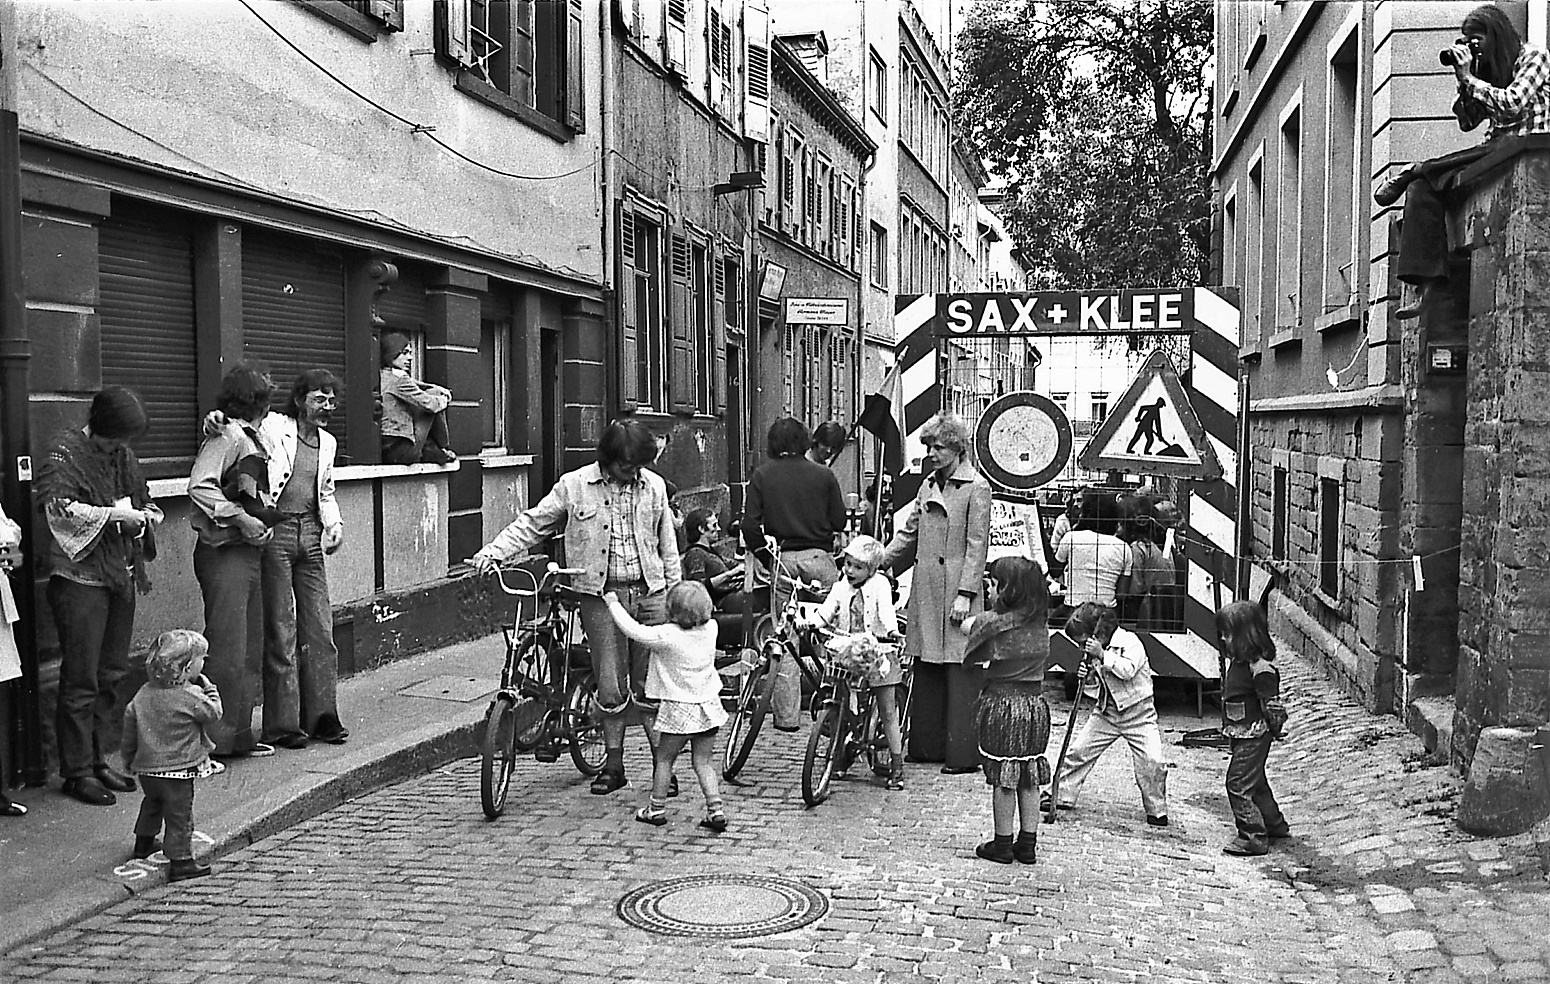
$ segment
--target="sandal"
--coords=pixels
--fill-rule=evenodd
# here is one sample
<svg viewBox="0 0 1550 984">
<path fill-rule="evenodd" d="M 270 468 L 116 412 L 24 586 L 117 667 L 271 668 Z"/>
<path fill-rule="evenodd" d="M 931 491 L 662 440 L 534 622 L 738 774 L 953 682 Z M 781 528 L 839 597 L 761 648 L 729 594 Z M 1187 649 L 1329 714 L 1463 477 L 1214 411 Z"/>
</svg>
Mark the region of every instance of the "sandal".
<svg viewBox="0 0 1550 984">
<path fill-rule="evenodd" d="M 640 807 L 635 814 L 635 819 L 640 822 L 656 826 L 666 825 L 668 821 L 665 810 L 655 809 L 651 807 Z"/>
<path fill-rule="evenodd" d="M 706 817 L 699 822 L 699 826 L 716 833 L 724 832 L 728 826 L 728 822 L 724 813 L 717 812 Z"/>
<path fill-rule="evenodd" d="M 27 813 L 27 807 L 23 804 L 12 801 L 3 796 L 0 796 L 0 816 L 8 816 L 13 817 L 22 816 Z"/>
</svg>

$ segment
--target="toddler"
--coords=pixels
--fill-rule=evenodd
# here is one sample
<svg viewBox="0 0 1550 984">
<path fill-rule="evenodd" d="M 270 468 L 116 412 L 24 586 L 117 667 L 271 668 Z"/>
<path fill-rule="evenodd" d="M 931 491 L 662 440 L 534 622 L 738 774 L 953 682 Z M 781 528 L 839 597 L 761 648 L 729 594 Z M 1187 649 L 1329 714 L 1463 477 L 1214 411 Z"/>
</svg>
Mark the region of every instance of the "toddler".
<svg viewBox="0 0 1550 984">
<path fill-rule="evenodd" d="M 1275 648 L 1262 607 L 1252 601 L 1235 601 L 1223 607 L 1215 617 L 1222 653 L 1229 659 L 1222 688 L 1223 734 L 1230 739 L 1230 758 L 1225 780 L 1227 796 L 1237 827 L 1237 836 L 1222 849 L 1227 855 L 1254 856 L 1267 854 L 1269 840 L 1290 837 L 1290 829 L 1276 801 L 1266 775 L 1266 761 L 1273 738 L 1280 734 L 1286 715 L 1279 698 L 1279 673 L 1273 663 Z"/>
<path fill-rule="evenodd" d="M 386 333 L 380 340 L 381 363 L 380 388 L 382 403 L 382 457 L 385 464 L 412 464 L 418 462 L 445 464 L 455 461 L 457 456 L 450 448 L 445 413 L 452 394 L 444 387 L 415 379 L 411 373 L 413 350 L 407 336 L 397 333 Z"/>
<path fill-rule="evenodd" d="M 684 580 L 670 587 L 665 600 L 668 622 L 652 626 L 641 625 L 622 606 L 614 591 L 602 595 L 616 624 L 627 637 L 650 648 L 645 694 L 658 702 L 653 786 L 648 806 L 638 809 L 636 820 L 658 826 L 666 824 L 666 802 L 671 792 L 673 764 L 687 742 L 691 745 L 692 764 L 705 800 L 705 817 L 699 825 L 718 834 L 728 828 L 713 759 L 715 736 L 728 716 L 720 700 L 721 680 L 715 668 L 717 630 L 710 596 L 701 582 Z"/>
<path fill-rule="evenodd" d="M 202 673 L 209 646 L 202 634 L 179 628 L 160 634 L 146 660 L 147 681 L 126 707 L 121 750 L 130 772 L 139 774 L 144 796 L 135 828 L 134 858 L 145 859 L 157 851 L 156 837 L 165 822 L 166 835 L 162 848 L 171 862 L 168 880 L 173 882 L 210 875 L 211 867 L 194 861 L 192 849 L 194 781 L 223 771 L 223 767 L 209 756 L 216 746 L 205 727 L 221 719 L 223 713 L 219 691 Z"/>
<path fill-rule="evenodd" d="M 975 730 L 987 782 L 992 790 L 994 838 L 976 847 L 976 856 L 998 863 L 1036 863 L 1036 833 L 1040 822 L 1038 789 L 1049 775 L 1044 758 L 1050 730 L 1050 713 L 1041 693 L 1048 658 L 1049 638 L 1047 626 L 1048 596 L 1043 570 L 1027 558 L 1008 556 L 993 561 L 988 568 L 990 612 L 974 616 L 963 623 L 968 636 L 964 661 L 985 667 L 985 682 L 975 709 Z M 1017 839 L 1013 842 L 1013 829 L 1019 820 Z"/>
<path fill-rule="evenodd" d="M 1074 808 L 1080 789 L 1101 755 L 1116 739 L 1124 738 L 1131 748 L 1134 775 L 1142 797 L 1147 824 L 1167 827 L 1166 769 L 1159 723 L 1154 701 L 1152 672 L 1140 639 L 1120 627 L 1114 609 L 1090 602 L 1078 606 L 1070 615 L 1064 633 L 1085 652 L 1082 671 L 1084 694 L 1097 697 L 1097 709 L 1089 716 L 1067 756 L 1059 780 L 1059 808 Z"/>
<path fill-rule="evenodd" d="M 852 539 L 843 552 L 843 576 L 831 588 L 826 599 L 812 616 L 811 625 L 825 626 L 854 635 L 867 634 L 878 640 L 897 640 L 900 636 L 890 583 L 878 572 L 887 551 L 882 543 L 870 536 L 861 535 Z M 890 755 L 890 768 L 885 788 L 898 791 L 904 788 L 903 751 L 897 692 L 902 680 L 902 661 L 896 657 L 887 660 L 881 671 L 868 677 L 867 683 L 875 694 Z"/>
</svg>

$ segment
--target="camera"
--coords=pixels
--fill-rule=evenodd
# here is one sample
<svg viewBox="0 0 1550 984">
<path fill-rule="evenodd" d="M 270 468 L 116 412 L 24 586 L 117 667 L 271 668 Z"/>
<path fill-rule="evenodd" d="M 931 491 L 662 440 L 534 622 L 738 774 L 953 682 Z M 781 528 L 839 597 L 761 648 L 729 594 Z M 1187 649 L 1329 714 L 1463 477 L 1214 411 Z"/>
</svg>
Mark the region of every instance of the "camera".
<svg viewBox="0 0 1550 984">
<path fill-rule="evenodd" d="M 1458 55 L 1452 46 L 1441 49 L 1438 53 L 1439 62 L 1442 66 L 1453 67 L 1458 63 Z M 1455 40 L 1454 44 L 1467 47 L 1468 43 L 1466 39 L 1461 37 Z"/>
</svg>

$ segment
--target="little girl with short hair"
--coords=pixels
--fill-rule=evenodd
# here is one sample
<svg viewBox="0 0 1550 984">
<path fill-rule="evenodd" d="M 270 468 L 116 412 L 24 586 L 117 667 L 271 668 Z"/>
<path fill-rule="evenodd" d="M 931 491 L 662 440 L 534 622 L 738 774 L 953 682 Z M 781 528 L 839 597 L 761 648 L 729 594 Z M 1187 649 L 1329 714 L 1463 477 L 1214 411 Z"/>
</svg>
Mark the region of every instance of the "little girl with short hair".
<svg viewBox="0 0 1550 984">
<path fill-rule="evenodd" d="M 637 810 L 636 820 L 658 826 L 667 824 L 666 801 L 670 794 L 674 761 L 687 742 L 691 746 L 692 764 L 704 797 L 706 815 L 699 825 L 718 834 L 728 828 L 713 758 L 716 733 L 729 717 L 720 700 L 721 680 L 715 668 L 717 630 L 710 597 L 701 582 L 684 580 L 670 587 L 665 600 L 668 622 L 648 627 L 637 622 L 622 606 L 614 591 L 602 595 L 615 622 L 626 636 L 651 648 L 645 690 L 647 697 L 660 702 L 654 729 L 658 732 L 650 804 Z"/>
<path fill-rule="evenodd" d="M 1281 732 L 1286 716 L 1280 701 L 1279 673 L 1273 662 L 1276 652 L 1263 609 L 1253 601 L 1234 601 L 1217 612 L 1216 623 L 1221 649 L 1228 662 L 1222 685 L 1223 733 L 1230 741 L 1230 758 L 1225 779 L 1226 791 L 1237 828 L 1237 836 L 1222 849 L 1226 854 L 1244 856 L 1265 855 L 1269 840 L 1290 837 L 1290 828 L 1267 781 L 1266 762 L 1273 739 Z"/>
<path fill-rule="evenodd" d="M 165 823 L 166 835 L 161 847 L 170 861 L 169 882 L 210 875 L 211 868 L 194 860 L 192 848 L 194 781 L 225 770 L 209 756 L 216 746 L 206 729 L 224 714 L 218 689 L 202 673 L 209 645 L 203 635 L 192 630 L 175 629 L 160 634 L 146 659 L 147 681 L 125 709 L 122 742 L 122 755 L 131 772 L 139 774 L 144 796 L 135 828 L 134 858 L 145 859 L 157 851 L 156 837 Z"/>
<path fill-rule="evenodd" d="M 1049 775 L 1044 758 L 1050 730 L 1050 709 L 1041 694 L 1049 654 L 1048 593 L 1042 569 L 1026 558 L 1009 556 L 996 559 L 989 566 L 991 611 L 968 618 L 965 663 L 977 663 L 985 668 L 985 682 L 976 704 L 975 730 L 987 784 L 991 787 L 994 837 L 976 848 L 976 856 L 998 863 L 1035 863 L 1037 830 L 1040 822 L 1039 788 Z"/>
</svg>

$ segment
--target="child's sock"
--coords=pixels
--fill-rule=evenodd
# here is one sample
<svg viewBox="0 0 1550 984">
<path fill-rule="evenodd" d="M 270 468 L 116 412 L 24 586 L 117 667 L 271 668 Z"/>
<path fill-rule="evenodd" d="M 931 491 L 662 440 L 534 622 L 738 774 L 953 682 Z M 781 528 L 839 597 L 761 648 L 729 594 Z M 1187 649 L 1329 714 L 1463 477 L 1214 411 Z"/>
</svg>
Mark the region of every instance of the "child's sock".
<svg viewBox="0 0 1550 984">
<path fill-rule="evenodd" d="M 724 831 L 727 826 L 727 820 L 724 811 L 723 802 L 720 797 L 706 799 L 706 818 L 700 822 L 700 826 L 718 833 Z"/>
<path fill-rule="evenodd" d="M 656 826 L 661 826 L 667 823 L 665 808 L 665 799 L 659 799 L 654 795 L 650 799 L 647 807 L 640 808 L 636 813 L 636 820 Z"/>
<path fill-rule="evenodd" d="M 995 834 L 993 838 L 995 845 L 1009 847 L 1013 844 L 1013 836 L 1010 834 L 1005 835 L 999 834 Z"/>
<path fill-rule="evenodd" d="M 623 759 L 623 748 L 614 749 L 610 748 L 605 750 L 605 759 L 603 771 L 611 773 L 622 774 L 624 770 Z"/>
</svg>

